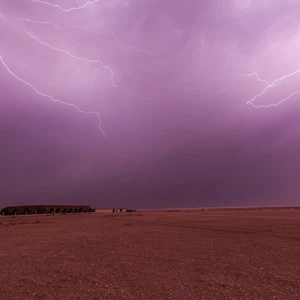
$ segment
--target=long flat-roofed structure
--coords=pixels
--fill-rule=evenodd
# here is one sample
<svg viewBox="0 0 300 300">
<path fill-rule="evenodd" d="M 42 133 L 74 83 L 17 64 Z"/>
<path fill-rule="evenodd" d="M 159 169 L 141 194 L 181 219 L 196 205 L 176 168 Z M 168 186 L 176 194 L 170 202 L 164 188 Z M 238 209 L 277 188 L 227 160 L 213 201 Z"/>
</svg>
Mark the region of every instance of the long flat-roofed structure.
<svg viewBox="0 0 300 300">
<path fill-rule="evenodd" d="M 93 209 L 89 206 L 83 205 L 28 205 L 24 206 L 9 206 L 5 207 L 0 211 L 1 215 L 10 215 L 31 214 L 44 214 L 65 213 L 69 213 L 90 212 L 95 212 L 95 209 Z"/>
</svg>

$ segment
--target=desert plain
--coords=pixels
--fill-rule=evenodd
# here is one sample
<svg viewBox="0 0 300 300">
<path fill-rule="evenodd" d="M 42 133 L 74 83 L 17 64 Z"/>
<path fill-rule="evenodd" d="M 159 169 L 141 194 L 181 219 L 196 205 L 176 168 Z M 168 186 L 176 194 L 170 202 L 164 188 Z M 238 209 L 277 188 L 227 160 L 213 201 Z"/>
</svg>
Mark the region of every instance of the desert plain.
<svg viewBox="0 0 300 300">
<path fill-rule="evenodd" d="M 300 299 L 300 208 L 258 208 L 256 209 L 225 209 L 142 211 L 115 214 L 104 212 L 73 214 L 13 216 L 0 217 L 0 300 L 27 299 L 110 299 L 184 299 Z"/>
</svg>

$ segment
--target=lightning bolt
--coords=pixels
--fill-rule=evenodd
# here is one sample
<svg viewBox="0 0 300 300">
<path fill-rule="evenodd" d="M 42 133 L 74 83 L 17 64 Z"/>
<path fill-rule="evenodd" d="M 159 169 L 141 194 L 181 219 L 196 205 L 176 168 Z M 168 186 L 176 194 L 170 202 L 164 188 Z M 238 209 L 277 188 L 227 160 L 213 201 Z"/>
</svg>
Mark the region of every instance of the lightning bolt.
<svg viewBox="0 0 300 300">
<path fill-rule="evenodd" d="M 14 30 L 18 31 L 17 30 L 14 24 L 4 15 L 0 13 L 0 20 L 3 21 L 3 22 L 5 25 L 4 26 L 1 22 L 0 24 L 1 28 L 6 29 L 10 28 L 6 26 L 5 26 L 6 24 L 7 22 Z"/>
<path fill-rule="evenodd" d="M 285 98 L 276 103 L 271 104 L 267 105 L 254 105 L 256 104 L 252 103 L 252 100 L 248 101 L 247 104 L 251 104 L 254 108 L 267 108 L 274 107 L 279 105 L 283 102 L 289 99 L 295 95 L 299 93 L 300 93 L 300 90 L 298 90 L 294 92 Z"/>
<path fill-rule="evenodd" d="M 206 82 L 202 85 L 192 88 L 188 90 L 187 91 L 187 92 L 191 92 L 196 90 L 200 90 L 203 89 L 209 85 L 217 81 L 220 81 L 226 79 L 224 80 L 229 79 L 231 79 L 235 77 L 237 75 L 235 74 L 234 74 L 230 76 L 218 77 L 213 79 Z"/>
<path fill-rule="evenodd" d="M 101 127 L 102 122 L 101 117 L 99 112 L 95 111 L 84 111 L 78 108 L 76 105 L 59 100 L 54 98 L 50 95 L 44 93 L 36 89 L 32 84 L 21 78 L 16 75 L 8 66 L 4 61 L 1 55 L 0 56 L 0 60 L 3 65 L 9 74 L 14 77 L 17 81 L 21 82 L 26 85 L 30 87 L 35 93 L 39 95 L 49 99 L 54 102 L 71 107 L 78 111 L 80 113 L 86 114 L 89 115 L 96 115 L 99 121 L 99 128 L 105 139 L 107 139 L 106 135 L 102 128 Z"/>
<path fill-rule="evenodd" d="M 111 77 L 111 81 L 112 85 L 116 88 L 118 87 L 114 82 L 113 77 L 114 79 L 114 74 L 112 68 L 108 66 L 103 64 L 100 60 L 93 60 L 82 57 L 79 57 L 71 53 L 66 50 L 55 47 L 47 43 L 42 41 L 38 38 L 29 32 L 26 32 L 26 34 L 35 40 L 42 45 L 43 45 L 49 48 L 58 52 L 63 53 L 77 60 L 82 61 L 89 63 L 100 64 L 103 69 L 105 69 L 109 70 Z"/>
<path fill-rule="evenodd" d="M 18 65 L 26 69 L 31 73 L 33 73 L 33 71 L 27 66 L 19 62 L 11 60 L 8 61 L 14 64 Z"/>
<path fill-rule="evenodd" d="M 99 112 L 95 111 L 88 111 L 82 110 L 77 106 L 71 103 L 66 102 L 55 98 L 49 94 L 44 93 L 36 88 L 33 84 L 17 75 L 9 66 L 9 64 L 15 64 L 27 69 L 31 71 L 27 66 L 19 62 L 12 60 L 5 60 L 0 53 L 0 61 L 8 73 L 15 79 L 31 88 L 36 94 L 44 97 L 51 100 L 53 102 L 59 103 L 63 105 L 71 107 L 80 113 L 91 115 L 96 115 L 99 121 L 99 128 L 101 132 L 105 139 L 107 139 L 106 135 L 101 126 L 102 122 L 101 117 Z M 101 60 L 91 59 L 84 57 L 78 56 L 65 49 L 59 48 L 53 45 L 47 43 L 31 33 L 25 30 L 24 29 L 23 33 L 40 44 L 54 51 L 59 52 L 70 57 L 74 59 L 88 63 L 98 64 L 104 69 L 110 72 L 110 78 L 112 85 L 116 88 L 118 87 L 114 80 L 114 74 L 113 69 L 109 66 L 104 64 Z M 143 53 L 151 57 L 152 53 L 142 50 L 136 47 L 127 45 L 115 34 L 111 32 L 107 31 L 99 32 L 94 30 L 88 29 L 84 27 L 79 25 L 69 26 L 61 26 L 52 22 L 41 22 L 33 20 L 28 18 L 26 13 L 26 18 L 15 18 L 16 20 L 20 20 L 24 22 L 29 22 L 33 23 L 38 24 L 50 25 L 60 29 L 64 28 L 68 28 L 79 29 L 83 31 L 93 33 L 98 35 L 105 34 L 111 34 L 124 46 L 135 50 L 135 51 Z M 98 2 L 98 1 L 87 2 L 86 4 L 79 7 L 75 7 L 66 10 L 59 6 L 43 1 L 38 1 L 32 0 L 31 2 L 39 3 L 48 5 L 53 6 L 62 10 L 62 11 L 69 12 L 73 10 L 77 10 L 85 8 L 87 5 L 92 4 Z M 14 28 L 16 32 L 19 32 L 10 19 L 7 19 L 4 15 L 0 14 L 0 19 L 6 22 L 0 25 L 3 30 L 8 28 L 6 24 L 10 25 Z M 123 89 L 130 93 L 130 91 L 124 88 Z"/>
<path fill-rule="evenodd" d="M 113 36 L 117 40 L 126 48 L 131 49 L 137 52 L 142 53 L 150 57 L 153 57 L 153 52 L 143 50 L 135 46 L 129 45 L 127 44 L 113 32 L 107 30 L 99 31 L 94 30 L 86 28 L 80 25 L 70 25 L 62 26 L 55 23 L 54 22 L 38 21 L 32 19 L 26 18 L 17 18 L 18 20 L 30 23 L 42 25 L 49 25 L 59 29 L 71 28 L 74 29 L 79 29 L 86 32 L 95 34 L 99 36 L 103 35 L 104 34 L 109 34 Z"/>
<path fill-rule="evenodd" d="M 281 78 L 274 80 L 270 85 L 267 81 L 259 80 L 267 83 L 267 86 L 264 88 L 262 92 L 256 95 L 250 100 L 246 103 L 249 104 L 256 108 L 265 108 L 274 107 L 279 105 L 285 101 L 289 99 L 300 92 L 300 90 L 298 90 L 292 93 L 283 99 L 282 98 L 279 102 L 267 105 L 255 105 L 254 102 L 256 99 L 264 95 L 268 90 L 273 88 L 279 85 L 285 80 L 299 73 L 300 73 L 300 69 L 297 70 L 282 77 Z"/>
<path fill-rule="evenodd" d="M 253 68 L 248 68 L 246 69 L 251 71 L 251 73 L 244 74 L 238 75 L 238 77 L 237 81 L 239 81 L 245 78 L 250 77 L 255 77 L 257 81 L 262 83 L 266 86 L 265 87 L 262 91 L 262 92 L 256 95 L 250 100 L 245 103 L 249 104 L 255 108 L 268 108 L 277 106 L 284 102 L 288 100 L 299 93 L 300 93 L 300 89 L 290 94 L 276 103 L 272 103 L 267 105 L 258 105 L 254 104 L 254 101 L 265 94 L 268 90 L 276 87 L 282 83 L 285 80 L 295 75 L 300 73 L 300 69 L 297 70 L 280 78 L 275 80 L 271 83 L 268 81 L 261 78 L 258 73 L 253 70 Z M 230 76 L 228 76 L 218 77 L 208 81 L 203 84 L 203 85 L 187 90 L 187 92 L 190 92 L 195 90 L 199 90 L 203 89 L 208 86 L 208 85 L 218 81 L 227 79 L 231 79 L 237 76 L 237 73 L 234 74 Z M 237 68 L 241 68 L 239 64 L 231 64 Z"/>
<path fill-rule="evenodd" d="M 269 82 L 260 78 L 258 73 L 253 71 L 253 68 L 252 70 L 253 72 L 249 74 L 244 74 L 239 77 L 238 80 L 239 81 L 244 78 L 247 77 L 255 76 L 257 80 L 258 81 L 263 83 L 267 85 L 270 85 Z"/>
<path fill-rule="evenodd" d="M 226 76 L 218 77 L 216 77 L 208 81 L 207 81 L 203 84 L 187 90 L 186 93 L 191 92 L 197 90 L 201 90 L 208 86 L 209 85 L 215 82 L 221 81 L 222 80 L 231 79 L 235 78 L 238 74 L 240 72 L 235 72 L 234 74 Z M 239 69 L 242 67 L 238 64 L 234 63 L 230 65 Z M 253 74 L 242 74 L 244 75 L 240 75 L 240 79 L 239 80 L 243 78 L 244 77 L 250 76 Z"/>
<path fill-rule="evenodd" d="M 95 0 L 86 2 L 84 5 L 76 7 L 72 7 L 68 9 L 65 9 L 60 6 L 61 5 L 51 3 L 46 1 L 36 0 L 31 0 L 29 1 L 35 3 L 44 4 L 53 7 L 57 8 L 63 12 L 64 12 L 68 13 L 72 11 L 79 10 L 86 8 L 89 5 L 91 5 L 99 2 L 99 0 Z"/>
</svg>

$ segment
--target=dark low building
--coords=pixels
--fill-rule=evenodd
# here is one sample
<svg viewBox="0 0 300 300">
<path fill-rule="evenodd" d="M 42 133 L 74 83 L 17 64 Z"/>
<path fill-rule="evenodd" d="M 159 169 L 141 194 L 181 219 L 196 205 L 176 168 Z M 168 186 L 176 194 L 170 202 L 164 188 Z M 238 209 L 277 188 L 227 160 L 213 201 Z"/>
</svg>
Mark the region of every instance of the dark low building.
<svg viewBox="0 0 300 300">
<path fill-rule="evenodd" d="M 136 210 L 135 209 L 121 208 L 113 208 L 112 211 L 113 213 L 122 212 L 120 213 L 125 212 L 136 212 Z"/>
<path fill-rule="evenodd" d="M 114 213 L 121 212 L 121 213 L 126 211 L 126 208 L 113 208 L 112 211 Z"/>
<path fill-rule="evenodd" d="M 71 205 L 28 205 L 24 206 L 9 206 L 5 207 L 0 211 L 1 215 L 11 215 L 32 214 L 45 214 L 66 213 L 70 213 L 91 212 L 95 212 L 95 209 L 93 209 L 89 206 Z"/>
</svg>

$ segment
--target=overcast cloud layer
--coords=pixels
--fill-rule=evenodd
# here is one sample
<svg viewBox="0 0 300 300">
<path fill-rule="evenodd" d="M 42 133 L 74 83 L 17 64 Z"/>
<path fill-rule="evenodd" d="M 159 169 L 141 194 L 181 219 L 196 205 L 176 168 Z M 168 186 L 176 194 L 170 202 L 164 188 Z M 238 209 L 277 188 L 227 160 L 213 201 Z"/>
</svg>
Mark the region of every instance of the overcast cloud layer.
<svg viewBox="0 0 300 300">
<path fill-rule="evenodd" d="M 118 206 L 146 208 L 261 205 L 299 205 L 300 87 L 300 43 L 299 20 L 300 6 L 297 0 L 209 0 L 116 0 L 110 1 L 62 0 L 58 1 L 0 0 L 0 206 L 7 205 L 44 203 L 89 204 L 95 207 L 111 207 Z"/>
</svg>

